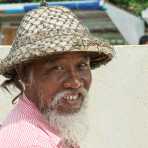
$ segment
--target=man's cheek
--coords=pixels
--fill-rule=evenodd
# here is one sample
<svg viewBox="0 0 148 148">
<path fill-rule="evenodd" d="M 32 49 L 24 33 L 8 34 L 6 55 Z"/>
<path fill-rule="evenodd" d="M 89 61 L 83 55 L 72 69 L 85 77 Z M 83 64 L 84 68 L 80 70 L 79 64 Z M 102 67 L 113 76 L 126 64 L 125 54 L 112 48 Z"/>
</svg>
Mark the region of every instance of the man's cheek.
<svg viewBox="0 0 148 148">
<path fill-rule="evenodd" d="M 53 90 L 49 89 L 48 85 L 44 90 L 46 91 L 43 92 L 44 100 L 46 103 L 46 104 L 50 104 L 52 101 L 54 97 L 54 94 Z"/>
<path fill-rule="evenodd" d="M 91 85 L 91 79 L 86 79 L 84 82 L 84 87 L 86 90 L 90 90 L 89 89 Z"/>
</svg>

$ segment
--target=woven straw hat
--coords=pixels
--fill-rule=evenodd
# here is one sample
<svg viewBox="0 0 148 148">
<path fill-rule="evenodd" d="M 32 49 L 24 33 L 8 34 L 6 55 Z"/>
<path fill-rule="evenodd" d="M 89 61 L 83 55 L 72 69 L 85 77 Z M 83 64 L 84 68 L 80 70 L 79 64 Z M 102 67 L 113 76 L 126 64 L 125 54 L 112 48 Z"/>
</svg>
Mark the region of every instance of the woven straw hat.
<svg viewBox="0 0 148 148">
<path fill-rule="evenodd" d="M 0 61 L 0 74 L 10 78 L 13 73 L 15 65 L 22 63 L 26 63 L 31 60 L 42 57 L 55 54 L 67 52 L 83 52 L 86 54 L 90 55 L 91 68 L 94 68 L 106 63 L 112 59 L 113 55 L 113 48 L 109 44 L 91 36 L 87 28 L 83 26 L 77 18 L 69 9 L 59 6 L 47 7 L 49 6 L 43 6 L 27 13 L 22 20 L 17 32 L 16 37 L 13 43 L 9 53 L 7 57 Z"/>
</svg>

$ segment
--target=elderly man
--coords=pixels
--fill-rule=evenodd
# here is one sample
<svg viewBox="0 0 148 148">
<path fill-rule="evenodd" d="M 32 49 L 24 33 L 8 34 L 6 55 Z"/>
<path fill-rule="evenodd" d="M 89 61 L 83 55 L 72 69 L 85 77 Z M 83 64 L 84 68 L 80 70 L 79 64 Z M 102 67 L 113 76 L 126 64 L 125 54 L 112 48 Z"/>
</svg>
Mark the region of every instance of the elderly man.
<svg viewBox="0 0 148 148">
<path fill-rule="evenodd" d="M 85 147 L 83 139 L 85 136 L 88 128 L 87 123 L 88 120 L 86 110 L 88 101 L 87 96 L 90 86 L 92 78 L 91 77 L 91 70 L 103 64 L 105 64 L 113 58 L 113 49 L 108 43 L 101 41 L 91 36 L 87 28 L 82 25 L 71 11 L 66 8 L 57 6 L 58 7 L 54 7 L 43 6 L 38 9 L 32 11 L 26 14 L 21 23 L 16 35 L 16 38 L 7 57 L 0 62 L 0 74 L 6 77 L 8 79 L 1 85 L 5 88 L 11 84 L 15 85 L 20 91 L 20 94 L 12 101 L 16 105 L 3 122 L 0 132 L 0 147 L 7 148 L 81 148 Z"/>
</svg>

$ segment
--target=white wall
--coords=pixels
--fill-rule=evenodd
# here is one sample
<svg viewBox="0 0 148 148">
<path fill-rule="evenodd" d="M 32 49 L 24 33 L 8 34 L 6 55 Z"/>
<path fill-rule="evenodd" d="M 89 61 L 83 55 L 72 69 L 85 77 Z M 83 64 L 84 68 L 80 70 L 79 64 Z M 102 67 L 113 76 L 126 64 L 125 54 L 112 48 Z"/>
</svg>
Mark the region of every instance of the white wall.
<svg viewBox="0 0 148 148">
<path fill-rule="evenodd" d="M 89 108 L 90 112 L 90 120 L 92 127 L 90 134 L 88 138 L 91 142 L 89 141 L 88 148 L 148 148 L 148 85 L 148 46 L 116 46 L 116 55 L 114 59 L 109 64 L 98 69 L 93 72 L 93 82 L 90 94 L 90 104 Z M 1 120 L 5 117 L 6 113 L 10 108 L 11 96 L 1 90 L 0 93 L 0 118 Z M 0 49 L 0 55 L 4 55 L 4 52 L 7 52 L 6 49 Z"/>
</svg>

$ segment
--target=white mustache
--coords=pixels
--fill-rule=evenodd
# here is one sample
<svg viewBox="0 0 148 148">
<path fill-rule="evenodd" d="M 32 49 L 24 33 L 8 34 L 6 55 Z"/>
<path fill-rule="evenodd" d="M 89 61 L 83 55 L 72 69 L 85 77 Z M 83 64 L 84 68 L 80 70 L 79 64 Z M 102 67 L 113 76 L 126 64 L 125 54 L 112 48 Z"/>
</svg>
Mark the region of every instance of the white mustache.
<svg viewBox="0 0 148 148">
<path fill-rule="evenodd" d="M 77 90 L 67 90 L 60 92 L 55 96 L 54 95 L 53 100 L 49 106 L 49 108 L 53 108 L 57 105 L 58 101 L 62 98 L 67 94 L 74 93 L 79 93 L 85 98 L 87 96 L 88 92 L 85 88 L 81 88 Z"/>
</svg>

